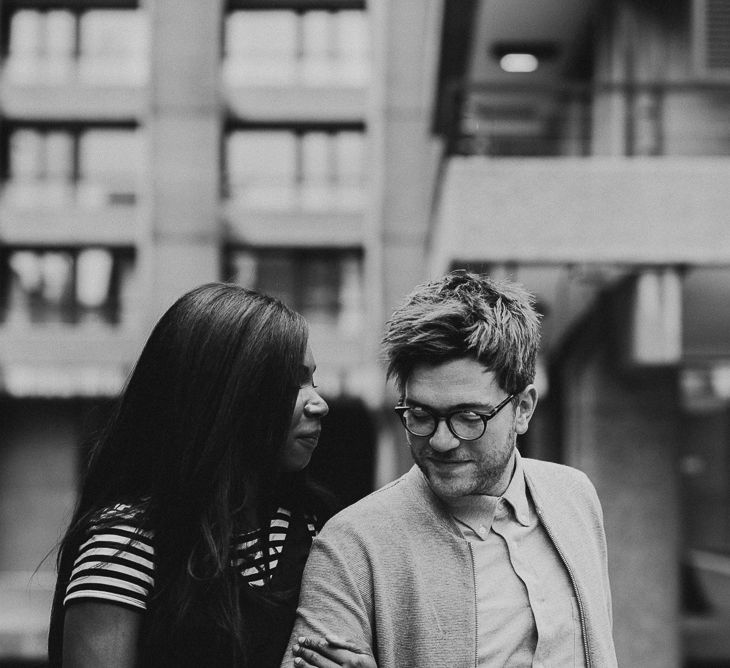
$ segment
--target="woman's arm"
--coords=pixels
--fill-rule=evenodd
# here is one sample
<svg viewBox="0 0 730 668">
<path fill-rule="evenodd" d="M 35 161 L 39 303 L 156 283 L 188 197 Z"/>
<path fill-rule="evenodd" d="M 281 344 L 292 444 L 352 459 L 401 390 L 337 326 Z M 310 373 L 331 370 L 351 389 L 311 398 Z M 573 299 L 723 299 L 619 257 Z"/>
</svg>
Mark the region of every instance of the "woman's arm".
<svg viewBox="0 0 730 668">
<path fill-rule="evenodd" d="M 137 660 L 137 647 L 143 611 L 138 611 L 122 606 L 97 601 L 79 601 L 68 606 L 65 612 L 63 644 L 63 668 L 70 668 L 134 668 Z"/>
</svg>

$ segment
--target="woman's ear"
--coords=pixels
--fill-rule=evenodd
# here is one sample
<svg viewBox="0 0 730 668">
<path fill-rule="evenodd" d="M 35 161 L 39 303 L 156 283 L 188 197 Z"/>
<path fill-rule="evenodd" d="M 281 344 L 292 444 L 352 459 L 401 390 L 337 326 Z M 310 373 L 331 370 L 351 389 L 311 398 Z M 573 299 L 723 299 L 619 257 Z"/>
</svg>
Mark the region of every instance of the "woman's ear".
<svg viewBox="0 0 730 668">
<path fill-rule="evenodd" d="M 538 393 L 534 384 L 530 384 L 521 392 L 516 395 L 517 401 L 517 405 L 515 415 L 515 429 L 517 434 L 523 434 L 527 432 L 530 420 L 537 405 L 538 399 Z"/>
</svg>

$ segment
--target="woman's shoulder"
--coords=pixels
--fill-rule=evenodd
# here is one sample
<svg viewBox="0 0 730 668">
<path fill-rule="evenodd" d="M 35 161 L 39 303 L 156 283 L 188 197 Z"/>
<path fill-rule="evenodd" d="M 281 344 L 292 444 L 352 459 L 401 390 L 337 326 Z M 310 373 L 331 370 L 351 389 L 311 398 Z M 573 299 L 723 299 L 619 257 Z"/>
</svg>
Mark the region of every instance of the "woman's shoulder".
<svg viewBox="0 0 730 668">
<path fill-rule="evenodd" d="M 151 554 L 153 550 L 152 546 L 154 534 L 143 505 L 119 503 L 98 510 L 89 517 L 86 528 L 86 541 L 80 546 L 80 553 L 92 543 L 116 543 L 121 548 L 133 550 L 142 547 Z"/>
<path fill-rule="evenodd" d="M 126 525 L 140 530 L 151 531 L 148 520 L 148 502 L 141 501 L 134 503 L 122 502 L 102 507 L 97 509 L 89 514 L 87 524 L 87 531 L 94 531 L 102 529 L 106 527 L 117 525 Z"/>
<path fill-rule="evenodd" d="M 138 609 L 145 609 L 148 598 L 154 584 L 155 558 L 152 532 L 147 526 L 146 515 L 142 506 L 120 503 L 96 511 L 90 515 L 83 539 L 78 549 L 66 591 L 64 604 L 82 600 L 94 600 L 115 603 Z"/>
</svg>

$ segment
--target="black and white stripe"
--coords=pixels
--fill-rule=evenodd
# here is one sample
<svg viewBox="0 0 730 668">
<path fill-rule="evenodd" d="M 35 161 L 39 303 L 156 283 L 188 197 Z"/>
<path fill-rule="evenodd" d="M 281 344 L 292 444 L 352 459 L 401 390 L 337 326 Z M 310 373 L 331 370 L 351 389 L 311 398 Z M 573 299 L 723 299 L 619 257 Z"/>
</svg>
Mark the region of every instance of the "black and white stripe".
<svg viewBox="0 0 730 668">
<path fill-rule="evenodd" d="M 153 533 L 134 526 L 134 515 L 128 506 L 118 506 L 101 516 L 102 520 L 112 515 L 120 520 L 119 524 L 101 526 L 97 523 L 90 527 L 88 539 L 80 546 L 63 604 L 82 599 L 104 600 L 144 610 L 154 585 L 154 562 Z M 262 587 L 266 582 L 266 563 L 261 544 L 261 529 L 242 534 L 234 545 L 231 565 L 240 571 L 245 582 L 251 586 Z M 290 524 L 291 511 L 280 507 L 272 517 L 269 528 L 268 563 L 268 579 L 272 577 L 284 547 Z M 313 538 L 317 533 L 313 520 L 307 517 L 307 528 Z"/>
<path fill-rule="evenodd" d="M 289 528 L 292 512 L 280 506 L 272 518 L 269 527 L 268 557 L 264 557 L 261 541 L 261 530 L 250 532 L 241 536 L 234 548 L 233 566 L 239 569 L 245 582 L 250 585 L 260 587 L 266 583 L 266 562 L 268 558 L 268 577 L 270 579 L 279 562 L 280 556 L 283 550 Z M 316 536 L 316 529 L 312 521 L 308 517 L 307 522 L 308 531 L 312 537 Z"/>
<path fill-rule="evenodd" d="M 136 608 L 146 609 L 146 602 L 154 585 L 154 552 L 151 532 L 141 530 L 130 524 L 117 524 L 119 525 L 91 528 L 88 540 L 80 546 L 66 593 L 65 604 L 77 599 L 100 598 Z"/>
</svg>

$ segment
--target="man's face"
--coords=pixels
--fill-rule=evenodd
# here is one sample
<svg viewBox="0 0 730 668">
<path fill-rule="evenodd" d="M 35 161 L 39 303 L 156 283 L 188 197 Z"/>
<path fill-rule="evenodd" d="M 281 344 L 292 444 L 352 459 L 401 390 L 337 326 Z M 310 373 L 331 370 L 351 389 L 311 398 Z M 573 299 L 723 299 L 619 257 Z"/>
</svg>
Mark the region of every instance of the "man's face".
<svg viewBox="0 0 730 668">
<path fill-rule="evenodd" d="M 444 419 L 439 422 L 435 433 L 428 438 L 406 433 L 415 462 L 422 470 L 435 494 L 445 501 L 472 494 L 501 495 L 508 486 L 513 470 L 516 436 L 527 431 L 528 423 L 537 402 L 537 393 L 532 385 L 516 396 L 517 407 L 511 402 L 487 422 L 486 431 L 479 439 L 468 441 L 457 438 L 449 429 Z M 457 410 L 472 410 L 487 413 L 505 399 L 507 393 L 499 387 L 494 373 L 473 358 L 460 358 L 434 366 L 417 365 L 405 384 L 404 405 L 423 407 L 441 415 Z"/>
</svg>

